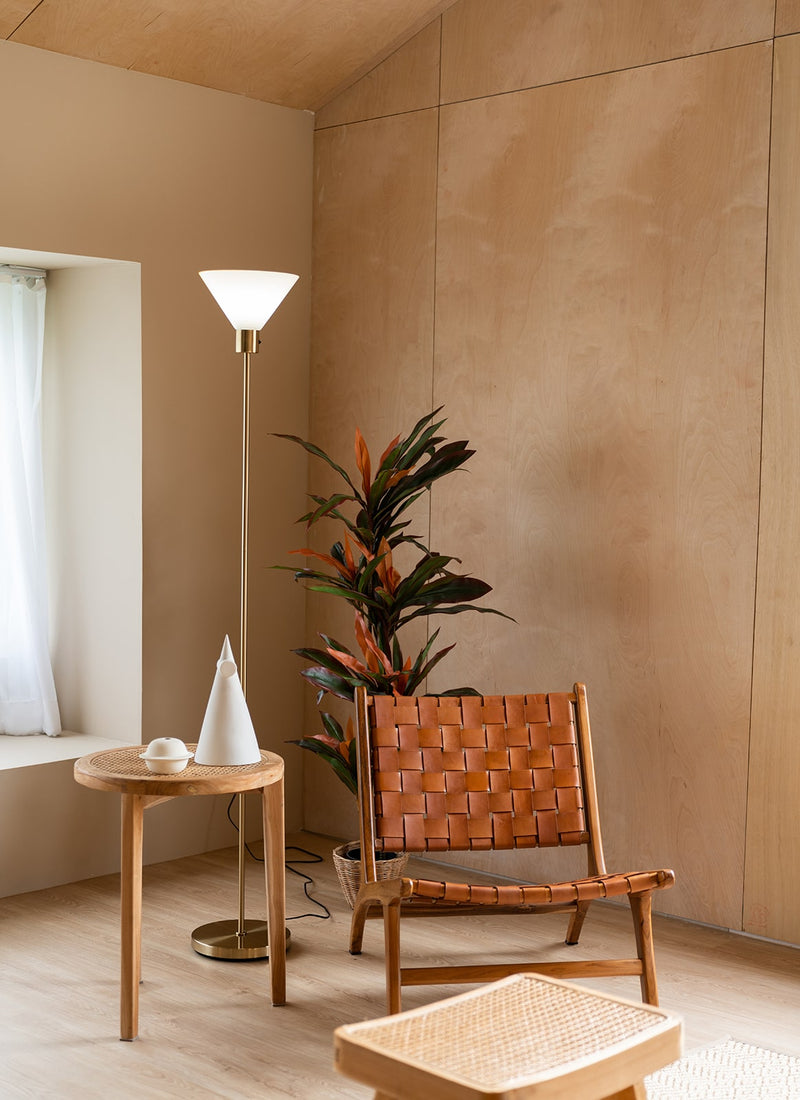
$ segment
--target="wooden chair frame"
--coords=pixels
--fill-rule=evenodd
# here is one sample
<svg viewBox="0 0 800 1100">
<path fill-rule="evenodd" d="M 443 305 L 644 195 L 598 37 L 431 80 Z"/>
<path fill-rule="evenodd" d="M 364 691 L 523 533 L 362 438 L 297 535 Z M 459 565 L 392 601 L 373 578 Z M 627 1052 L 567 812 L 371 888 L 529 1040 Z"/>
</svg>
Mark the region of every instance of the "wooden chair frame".
<svg viewBox="0 0 800 1100">
<path fill-rule="evenodd" d="M 553 803 L 563 795 L 568 810 L 535 811 L 522 818 L 519 814 L 453 815 L 474 823 L 456 822 L 460 840 L 452 841 L 449 824 L 431 820 L 427 812 L 409 816 L 396 809 L 402 800 L 395 796 L 391 814 L 383 814 L 383 805 L 389 802 L 376 787 L 376 775 L 386 784 L 387 771 L 379 766 L 381 748 L 375 745 L 376 708 L 385 713 L 393 707 L 405 721 L 396 725 L 407 747 L 414 734 L 412 709 L 423 706 L 427 721 L 417 723 L 425 739 L 433 707 L 447 714 L 447 735 L 451 746 L 456 728 L 464 738 L 465 726 L 450 725 L 454 706 L 465 706 L 475 716 L 476 698 L 370 697 L 363 687 L 356 692 L 356 709 L 362 881 L 351 920 L 350 952 L 360 954 L 367 917 L 383 918 L 388 1013 L 400 1012 L 402 985 L 488 982 L 519 972 L 535 972 L 558 978 L 638 975 L 644 1002 L 658 1005 L 651 913 L 653 891 L 673 885 L 674 873 L 666 869 L 624 874 L 608 874 L 603 851 L 585 684 L 576 683 L 572 692 L 530 696 L 488 697 L 478 701 L 482 715 L 494 723 L 500 707 L 517 715 L 535 711 L 538 719 L 543 704 L 569 716 L 566 725 L 540 721 L 535 725 L 526 719 L 515 728 L 486 723 L 483 729 L 494 731 L 495 743 L 502 727 L 519 740 L 524 727 L 530 737 L 542 736 L 543 728 L 568 732 L 569 746 L 552 749 L 553 765 L 542 767 L 542 752 L 528 745 L 514 751 L 530 752 L 528 768 L 539 765 L 537 776 L 554 790 Z M 571 912 L 565 943 L 576 946 L 591 901 L 613 896 L 628 896 L 633 920 L 637 958 L 559 962 L 524 962 L 407 968 L 400 964 L 400 917 L 462 914 Z M 555 846 L 564 844 L 585 846 L 587 854 L 587 877 L 566 882 L 512 886 L 471 886 L 406 877 L 377 881 L 376 851 L 391 849 L 414 852 Z M 411 750 L 410 758 L 437 761 L 440 750 Z M 501 839 L 486 835 L 496 817 L 505 832 Z M 503 771 L 502 754 L 486 752 L 485 759 Z M 535 834 L 509 839 L 509 831 L 518 829 Z M 436 834 L 435 840 L 420 839 L 422 828 Z M 387 780 L 399 791 L 404 781 L 402 775 L 396 785 L 390 773 Z M 465 841 L 466 829 L 483 835 Z M 409 830 L 414 836 L 389 835 Z M 414 766 L 425 773 L 426 764 Z M 397 752 L 398 760 L 410 756 Z"/>
</svg>

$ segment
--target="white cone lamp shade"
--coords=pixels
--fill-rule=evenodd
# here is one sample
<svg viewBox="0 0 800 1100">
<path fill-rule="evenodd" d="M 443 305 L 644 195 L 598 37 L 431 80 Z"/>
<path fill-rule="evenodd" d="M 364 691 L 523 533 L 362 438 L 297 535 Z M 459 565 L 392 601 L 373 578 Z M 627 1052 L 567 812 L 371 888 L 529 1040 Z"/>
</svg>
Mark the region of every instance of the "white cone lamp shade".
<svg viewBox="0 0 800 1100">
<path fill-rule="evenodd" d="M 299 278 L 297 275 L 283 272 L 248 270 L 213 270 L 199 272 L 200 276 L 226 316 L 235 329 L 258 331 L 264 326 Z"/>
<path fill-rule="evenodd" d="M 226 635 L 214 679 L 194 758 L 196 764 L 222 766 L 254 764 L 261 761 L 260 749 L 237 671 L 229 639 Z"/>
</svg>

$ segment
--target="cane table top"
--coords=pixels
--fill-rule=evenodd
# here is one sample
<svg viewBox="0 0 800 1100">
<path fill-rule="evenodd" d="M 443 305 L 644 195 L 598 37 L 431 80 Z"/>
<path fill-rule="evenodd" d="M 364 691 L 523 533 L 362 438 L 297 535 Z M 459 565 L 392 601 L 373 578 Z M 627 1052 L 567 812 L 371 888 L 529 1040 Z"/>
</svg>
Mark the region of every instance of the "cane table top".
<svg viewBox="0 0 800 1100">
<path fill-rule="evenodd" d="M 233 766 L 203 765 L 190 761 L 185 770 L 172 774 L 151 773 L 139 755 L 147 749 L 146 745 L 122 747 L 88 754 L 74 762 L 74 777 L 77 782 L 94 789 L 149 796 L 168 796 L 232 793 L 260 788 L 276 782 L 283 776 L 284 760 L 276 754 L 261 749 L 261 761 L 253 764 Z M 196 744 L 187 744 L 187 749 L 194 752 Z"/>
</svg>

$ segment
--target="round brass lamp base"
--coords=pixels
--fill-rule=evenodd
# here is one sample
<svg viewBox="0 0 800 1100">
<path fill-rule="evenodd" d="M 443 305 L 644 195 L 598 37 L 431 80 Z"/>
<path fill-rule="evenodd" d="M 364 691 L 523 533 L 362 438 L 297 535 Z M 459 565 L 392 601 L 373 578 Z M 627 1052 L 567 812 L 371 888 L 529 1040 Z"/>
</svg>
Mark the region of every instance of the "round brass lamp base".
<svg viewBox="0 0 800 1100">
<path fill-rule="evenodd" d="M 252 919 L 245 920 L 242 934 L 238 930 L 239 926 L 236 920 L 231 919 L 212 922 L 199 927 L 193 931 L 191 939 L 193 949 L 200 954 L 219 959 L 239 961 L 269 958 L 267 926 L 265 922 Z M 286 949 L 289 949 L 291 936 L 290 931 L 286 929 Z"/>
</svg>

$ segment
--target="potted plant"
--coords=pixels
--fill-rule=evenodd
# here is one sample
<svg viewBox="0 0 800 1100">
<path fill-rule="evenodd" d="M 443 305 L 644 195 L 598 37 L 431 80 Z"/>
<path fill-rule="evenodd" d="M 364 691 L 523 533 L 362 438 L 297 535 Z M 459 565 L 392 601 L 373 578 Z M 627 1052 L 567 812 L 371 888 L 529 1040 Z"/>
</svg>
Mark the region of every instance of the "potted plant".
<svg viewBox="0 0 800 1100">
<path fill-rule="evenodd" d="M 492 590 L 486 582 L 451 569 L 460 559 L 432 551 L 408 529 L 407 510 L 440 479 L 460 468 L 474 453 L 465 441 L 449 442 L 438 433 L 445 421 L 436 419 L 441 407 L 421 418 L 406 437 L 397 436 L 385 448 L 373 472 L 369 451 L 360 431 L 355 432 L 355 458 L 359 476 L 354 479 L 318 446 L 291 435 L 281 435 L 327 463 L 343 483 L 341 489 L 327 497 L 311 494 L 314 507 L 298 520 L 310 528 L 326 518 L 340 523 L 342 534 L 326 554 L 307 547 L 292 552 L 315 560 L 313 564 L 294 571 L 295 579 L 312 591 L 342 599 L 353 608 L 356 651 L 326 634 L 320 634 L 323 647 L 293 650 L 311 664 L 301 674 L 317 688 L 317 705 L 329 695 L 352 703 L 357 686 L 365 685 L 370 694 L 412 695 L 424 692 L 425 679 L 454 646 L 435 649 L 439 628 L 434 631 L 414 655 L 405 654 L 399 633 L 414 620 L 469 611 L 503 614 L 474 602 Z M 321 709 L 322 732 L 291 741 L 326 761 L 349 790 L 357 796 L 358 782 L 352 719 L 343 726 L 331 712 Z M 404 576 L 396 566 L 396 551 L 403 546 L 418 560 Z M 334 855 L 357 860 L 357 845 L 346 845 Z M 437 695 L 478 694 L 473 688 L 457 687 Z"/>
</svg>

